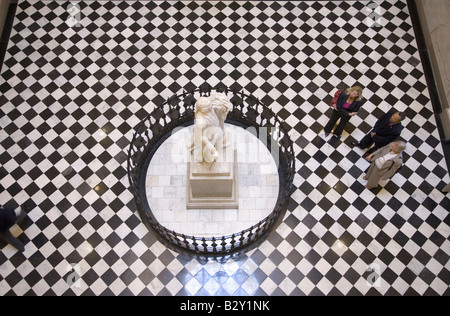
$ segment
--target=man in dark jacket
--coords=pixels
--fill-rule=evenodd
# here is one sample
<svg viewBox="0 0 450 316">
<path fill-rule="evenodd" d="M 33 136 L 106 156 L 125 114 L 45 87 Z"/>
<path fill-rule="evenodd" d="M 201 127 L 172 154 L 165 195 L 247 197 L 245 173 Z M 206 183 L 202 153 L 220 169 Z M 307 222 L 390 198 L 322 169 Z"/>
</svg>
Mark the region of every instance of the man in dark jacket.
<svg viewBox="0 0 450 316">
<path fill-rule="evenodd" d="M 363 149 L 368 148 L 374 143 L 375 145 L 374 147 L 365 153 L 363 157 L 366 157 L 370 154 L 378 149 L 383 147 L 394 141 L 398 137 L 399 137 L 403 128 L 401 123 L 406 117 L 404 113 L 396 111 L 395 109 L 392 109 L 380 118 L 379 118 L 371 132 L 364 137 L 360 142 L 354 142 L 350 143 L 354 146 L 357 146 Z"/>
<path fill-rule="evenodd" d="M 23 243 L 12 235 L 9 230 L 13 226 L 19 221 L 23 220 L 26 215 L 25 211 L 21 208 L 19 208 L 15 211 L 1 207 L 0 208 L 0 236 L 7 242 L 17 249 L 22 252 L 25 250 Z"/>
</svg>

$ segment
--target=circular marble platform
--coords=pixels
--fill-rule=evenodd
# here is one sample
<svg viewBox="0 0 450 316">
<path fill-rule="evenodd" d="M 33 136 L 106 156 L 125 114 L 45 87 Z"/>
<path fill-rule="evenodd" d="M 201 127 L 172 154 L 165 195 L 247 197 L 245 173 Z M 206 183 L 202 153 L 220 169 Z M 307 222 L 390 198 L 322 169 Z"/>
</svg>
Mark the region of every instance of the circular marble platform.
<svg viewBox="0 0 450 316">
<path fill-rule="evenodd" d="M 189 141 L 193 126 L 178 129 L 160 146 L 152 158 L 147 170 L 146 185 L 146 193 L 149 205 L 156 219 L 162 225 L 181 234 L 206 237 L 230 235 L 241 231 L 258 223 L 272 212 L 276 203 L 279 191 L 279 179 L 277 165 L 268 148 L 253 134 L 251 129 L 247 130 L 230 124 L 226 124 L 227 131 L 231 134 L 234 146 L 237 150 L 239 194 L 239 209 L 186 209 L 187 150 L 186 145 Z"/>
</svg>

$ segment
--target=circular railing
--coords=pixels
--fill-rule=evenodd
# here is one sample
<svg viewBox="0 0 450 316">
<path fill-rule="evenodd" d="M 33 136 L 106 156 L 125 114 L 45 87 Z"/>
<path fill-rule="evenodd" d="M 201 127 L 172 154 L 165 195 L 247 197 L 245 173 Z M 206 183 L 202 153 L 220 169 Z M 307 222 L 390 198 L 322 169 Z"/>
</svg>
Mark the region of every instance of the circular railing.
<svg viewBox="0 0 450 316">
<path fill-rule="evenodd" d="M 273 229 L 277 221 L 286 209 L 291 191 L 295 170 L 295 160 L 293 144 L 288 135 L 288 127 L 286 123 L 278 118 L 276 114 L 262 103 L 259 99 L 241 92 L 219 87 L 213 89 L 209 86 L 200 88 L 171 97 L 151 112 L 138 126 L 129 147 L 127 168 L 130 185 L 138 211 L 143 221 L 170 243 L 185 250 L 199 254 L 214 255 L 226 254 L 240 250 L 253 244 L 264 235 Z M 176 127 L 188 126 L 194 124 L 194 113 L 196 100 L 201 96 L 209 96 L 212 91 L 225 92 L 232 103 L 232 108 L 228 115 L 226 122 L 246 128 L 253 127 L 257 134 L 258 139 L 266 145 L 274 158 L 278 162 L 279 188 L 278 198 L 273 211 L 266 217 L 254 225 L 242 231 L 225 236 L 202 237 L 190 236 L 168 229 L 159 223 L 153 214 L 147 199 L 145 189 L 146 170 L 154 154 L 159 147 L 171 134 Z"/>
</svg>

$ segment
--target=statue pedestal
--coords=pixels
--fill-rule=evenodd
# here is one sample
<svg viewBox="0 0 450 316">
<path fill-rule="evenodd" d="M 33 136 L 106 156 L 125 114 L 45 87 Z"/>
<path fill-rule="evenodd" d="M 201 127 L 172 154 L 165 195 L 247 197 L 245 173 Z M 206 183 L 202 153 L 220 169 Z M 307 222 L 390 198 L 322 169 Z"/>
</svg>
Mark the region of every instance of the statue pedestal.
<svg viewBox="0 0 450 316">
<path fill-rule="evenodd" d="M 193 154 L 187 165 L 187 192 L 186 203 L 187 209 L 238 209 L 238 188 L 237 151 L 234 149 L 234 157 L 233 161 L 229 162 L 218 161 L 213 163 L 201 162 L 193 162 Z"/>
</svg>

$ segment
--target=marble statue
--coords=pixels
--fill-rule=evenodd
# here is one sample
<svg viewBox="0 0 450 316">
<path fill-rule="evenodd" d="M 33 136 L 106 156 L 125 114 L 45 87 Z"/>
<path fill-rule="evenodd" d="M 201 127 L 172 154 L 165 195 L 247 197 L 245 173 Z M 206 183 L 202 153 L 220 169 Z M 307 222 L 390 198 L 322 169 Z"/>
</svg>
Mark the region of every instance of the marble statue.
<svg viewBox="0 0 450 316">
<path fill-rule="evenodd" d="M 190 144 L 187 145 L 190 152 L 190 157 L 187 164 L 187 178 L 186 205 L 187 209 L 239 209 L 237 151 L 234 147 L 233 138 L 230 134 L 228 138 L 225 129 L 225 120 L 232 106 L 225 93 L 214 92 L 208 97 L 200 97 L 195 104 L 195 120 Z"/>
<path fill-rule="evenodd" d="M 211 163 L 219 160 L 224 147 L 227 143 L 225 133 L 224 122 L 228 113 L 231 109 L 231 104 L 227 97 L 224 93 L 214 92 L 208 97 L 200 97 L 197 101 L 195 107 L 195 120 L 192 141 L 189 150 L 193 152 L 194 162 L 206 162 Z"/>
</svg>

